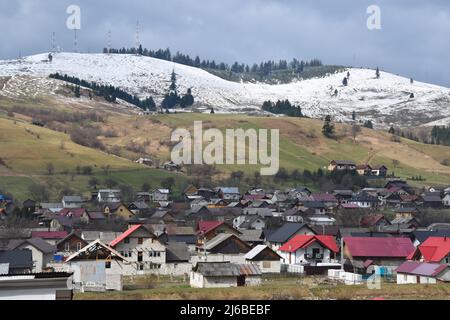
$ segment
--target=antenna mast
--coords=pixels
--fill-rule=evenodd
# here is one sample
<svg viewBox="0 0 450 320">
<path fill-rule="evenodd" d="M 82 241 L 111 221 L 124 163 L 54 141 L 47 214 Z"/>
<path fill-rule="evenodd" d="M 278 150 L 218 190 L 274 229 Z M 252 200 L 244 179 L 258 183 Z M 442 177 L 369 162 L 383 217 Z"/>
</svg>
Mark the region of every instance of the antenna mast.
<svg viewBox="0 0 450 320">
<path fill-rule="evenodd" d="M 140 39 L 139 35 L 140 31 L 139 25 L 139 21 L 137 21 L 136 26 L 135 42 L 135 46 L 136 54 L 139 55 Z"/>
<path fill-rule="evenodd" d="M 74 52 L 76 52 L 77 54 L 78 50 L 78 43 L 77 34 L 77 30 L 75 27 L 74 32 Z"/>
<path fill-rule="evenodd" d="M 56 35 L 54 31 L 52 34 L 52 50 L 51 50 L 54 54 L 56 51 Z"/>
<path fill-rule="evenodd" d="M 108 30 L 108 34 L 107 38 L 108 36 L 107 43 L 107 53 L 111 53 L 111 30 Z"/>
</svg>

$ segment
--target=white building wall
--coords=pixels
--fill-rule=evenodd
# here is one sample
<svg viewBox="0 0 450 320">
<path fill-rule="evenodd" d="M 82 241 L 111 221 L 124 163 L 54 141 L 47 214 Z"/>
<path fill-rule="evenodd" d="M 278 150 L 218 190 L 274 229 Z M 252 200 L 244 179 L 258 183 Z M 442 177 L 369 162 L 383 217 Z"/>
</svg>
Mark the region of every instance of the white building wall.
<svg viewBox="0 0 450 320">
<path fill-rule="evenodd" d="M 251 264 L 256 265 L 258 266 L 262 273 L 280 273 L 281 271 L 281 261 L 246 261 L 247 264 Z"/>
</svg>

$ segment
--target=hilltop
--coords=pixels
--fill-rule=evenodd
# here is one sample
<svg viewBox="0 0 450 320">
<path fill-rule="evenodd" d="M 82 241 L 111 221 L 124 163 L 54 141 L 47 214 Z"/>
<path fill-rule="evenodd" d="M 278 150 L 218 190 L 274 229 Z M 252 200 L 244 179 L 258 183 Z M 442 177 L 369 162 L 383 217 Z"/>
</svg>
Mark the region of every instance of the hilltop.
<svg viewBox="0 0 450 320">
<path fill-rule="evenodd" d="M 273 84 L 227 81 L 202 69 L 144 56 L 121 54 L 98 54 L 56 53 L 51 63 L 47 62 L 47 54 L 36 55 L 17 60 L 0 61 L 0 77 L 9 78 L 0 94 L 13 98 L 19 92 L 10 89 L 16 78 L 26 76 L 32 78 L 33 88 L 23 87 L 24 92 L 33 91 L 37 89 L 52 91 L 62 82 L 54 82 L 47 77 L 53 73 L 67 74 L 85 80 L 107 85 L 112 85 L 142 98 L 152 96 L 159 105 L 170 84 L 170 75 L 173 70 L 177 74 L 178 87 L 181 94 L 191 87 L 195 100 L 195 107 L 202 109 L 213 107 L 217 113 L 253 113 L 262 114 L 261 107 L 264 101 L 270 100 L 274 101 L 288 99 L 293 103 L 302 107 L 303 112 L 306 116 L 317 118 L 331 113 L 337 121 L 349 121 L 354 111 L 359 119 L 367 120 L 371 119 L 377 127 L 387 127 L 392 123 L 398 126 L 414 126 L 439 123 L 446 124 L 450 116 L 450 89 L 416 81 L 411 84 L 410 79 L 385 72 L 381 72 L 380 80 L 375 77 L 375 71 L 371 69 L 350 68 L 320 77 L 302 80 L 298 79 L 286 84 Z M 349 86 L 342 86 L 342 79 L 350 72 Z"/>
</svg>

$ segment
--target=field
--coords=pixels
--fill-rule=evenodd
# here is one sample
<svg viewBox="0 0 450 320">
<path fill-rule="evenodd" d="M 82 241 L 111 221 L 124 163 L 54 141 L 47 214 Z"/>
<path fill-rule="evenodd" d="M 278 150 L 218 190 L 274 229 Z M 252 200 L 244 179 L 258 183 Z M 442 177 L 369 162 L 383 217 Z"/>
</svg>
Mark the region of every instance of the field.
<svg viewBox="0 0 450 320">
<path fill-rule="evenodd" d="M 227 129 L 280 129 L 280 167 L 290 170 L 310 170 L 325 169 L 331 159 L 350 159 L 358 163 L 383 164 L 404 180 L 420 175 L 424 181 L 409 181 L 413 186 L 450 185 L 450 167 L 442 164 L 450 159 L 450 147 L 423 144 L 402 138 L 398 142 L 392 141 L 391 135 L 384 131 L 363 128 L 357 136 L 353 138 L 350 125 L 336 123 L 336 139 L 325 138 L 321 131 L 323 123 L 320 119 L 252 116 L 232 114 L 216 114 L 184 113 L 142 116 L 121 104 L 110 104 L 97 98 L 89 100 L 85 91 L 80 99 L 73 98 L 67 88 L 58 85 L 57 92 L 53 94 L 38 92 L 32 98 L 28 96 L 16 98 L 0 97 L 0 190 L 14 194 L 19 201 L 31 197 L 27 189 L 35 183 L 50 186 L 52 198 L 58 199 L 60 190 L 65 187 L 88 196 L 90 191 L 89 180 L 95 176 L 102 186 L 106 179 L 112 179 L 121 184 L 127 184 L 138 190 L 145 181 L 152 187 L 160 186 L 162 180 L 168 177 L 175 178 L 174 192 L 178 196 L 190 178 L 181 173 L 177 174 L 137 164 L 133 161 L 144 155 L 150 156 L 158 163 L 170 160 L 170 151 L 173 144 L 170 140 L 171 132 L 178 127 L 192 130 L 194 121 L 202 121 L 204 129 L 217 128 L 223 132 Z M 87 114 L 94 111 L 104 116 L 105 121 L 88 124 L 85 120 L 75 123 L 54 120 L 60 130 L 56 131 L 31 124 L 33 114 L 43 110 L 60 115 Z M 82 146 L 72 142 L 67 132 L 73 125 L 83 128 L 87 125 L 93 125 L 110 134 L 97 137 L 105 145 L 105 151 Z M 250 178 L 260 165 L 217 165 L 218 172 L 212 180 L 227 178 L 233 171 L 242 171 Z M 92 175 L 78 174 L 76 167 L 92 167 Z M 48 174 L 49 163 L 53 166 L 52 174 Z M 246 149 L 250 154 L 256 151 Z M 105 166 L 109 168 L 105 174 Z"/>
<path fill-rule="evenodd" d="M 187 279 L 150 276 L 142 278 L 136 278 L 124 284 L 124 291 L 120 292 L 94 293 L 79 293 L 75 295 L 75 299 L 80 300 L 200 300 L 332 300 L 367 300 L 378 298 L 398 300 L 431 299 L 448 300 L 450 296 L 450 284 L 422 285 L 399 285 L 383 282 L 380 289 L 369 289 L 366 285 L 350 286 L 333 283 L 322 277 L 309 277 L 287 276 L 264 276 L 262 285 L 257 287 L 225 288 L 219 290 L 212 288 L 200 289 L 190 288 L 189 284 Z"/>
</svg>

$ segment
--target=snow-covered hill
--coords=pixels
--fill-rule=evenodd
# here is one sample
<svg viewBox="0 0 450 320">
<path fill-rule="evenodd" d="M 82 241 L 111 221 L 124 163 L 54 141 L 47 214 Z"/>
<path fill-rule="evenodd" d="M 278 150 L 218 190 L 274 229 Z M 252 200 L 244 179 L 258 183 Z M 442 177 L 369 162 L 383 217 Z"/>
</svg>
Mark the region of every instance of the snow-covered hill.
<svg viewBox="0 0 450 320">
<path fill-rule="evenodd" d="M 350 78 L 348 87 L 342 86 L 342 81 L 347 71 L 313 79 L 296 81 L 288 84 L 273 85 L 253 83 L 240 83 L 227 81 L 200 69 L 153 58 L 133 55 L 83 54 L 74 53 L 56 53 L 51 64 L 47 61 L 47 54 L 35 55 L 19 60 L 0 61 L 0 76 L 9 76 L 16 77 L 26 75 L 32 77 L 33 88 L 48 88 L 49 84 L 48 74 L 57 72 L 104 84 L 110 84 L 142 97 L 150 95 L 159 101 L 168 88 L 172 69 L 176 72 L 179 92 L 184 92 L 191 87 L 197 106 L 214 107 L 217 112 L 248 112 L 252 110 L 258 110 L 265 100 L 289 99 L 292 103 L 300 105 L 307 116 L 316 117 L 331 114 L 340 120 L 350 120 L 352 111 L 356 111 L 359 119 L 371 119 L 381 126 L 386 126 L 390 123 L 413 125 L 441 122 L 449 123 L 450 115 L 450 89 L 416 81 L 411 84 L 409 79 L 381 71 L 381 79 L 376 79 L 374 70 L 349 68 Z M 3 94 L 15 94 L 10 90 L 6 90 Z M 337 88 L 338 95 L 333 95 Z"/>
</svg>

